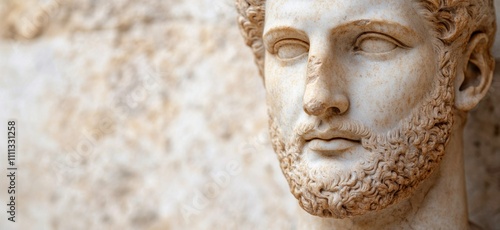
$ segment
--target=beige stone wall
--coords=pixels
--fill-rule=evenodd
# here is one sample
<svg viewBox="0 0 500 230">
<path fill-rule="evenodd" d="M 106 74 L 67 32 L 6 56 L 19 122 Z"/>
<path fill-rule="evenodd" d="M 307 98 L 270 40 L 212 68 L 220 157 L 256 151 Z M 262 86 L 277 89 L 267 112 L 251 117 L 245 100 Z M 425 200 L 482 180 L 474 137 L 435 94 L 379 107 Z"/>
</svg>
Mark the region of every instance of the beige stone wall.
<svg viewBox="0 0 500 230">
<path fill-rule="evenodd" d="M 18 121 L 18 157 L 17 224 L 7 223 L 4 208 L 0 210 L 0 229 L 278 229 L 292 229 L 296 204 L 288 189 L 268 140 L 265 94 L 250 52 L 244 45 L 236 24 L 232 0 L 115 0 L 103 1 L 81 0 L 2 0 L 0 6 L 0 128 L 5 129 L 7 119 L 14 118 Z M 465 136 L 467 180 L 470 218 L 487 229 L 500 227 L 500 83 L 497 77 L 488 96 L 470 116 Z M 7 204 L 7 179 L 3 176 L 0 180 L 0 204 Z M 7 160 L 5 154 L 0 157 L 0 171 L 4 174 Z M 1 131 L 0 138 L 6 141 L 6 132 Z M 2 152 L 6 149 L 5 141 L 0 141 Z M 500 55 L 500 47 L 496 46 L 495 53 Z"/>
</svg>

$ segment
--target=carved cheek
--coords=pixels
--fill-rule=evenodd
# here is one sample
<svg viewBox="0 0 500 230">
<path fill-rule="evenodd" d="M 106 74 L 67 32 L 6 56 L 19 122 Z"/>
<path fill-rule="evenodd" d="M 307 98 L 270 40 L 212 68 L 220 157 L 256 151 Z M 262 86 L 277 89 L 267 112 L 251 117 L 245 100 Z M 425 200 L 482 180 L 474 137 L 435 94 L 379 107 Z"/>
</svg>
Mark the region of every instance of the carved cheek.
<svg viewBox="0 0 500 230">
<path fill-rule="evenodd" d="M 304 77 L 302 73 L 306 72 L 301 70 L 307 67 L 306 65 L 301 63 L 295 66 L 283 67 L 280 62 L 272 57 L 266 56 L 266 77 L 265 81 L 267 94 L 267 103 L 269 108 L 276 117 L 278 123 L 284 134 L 286 135 L 291 132 L 291 128 L 297 121 L 302 109 L 302 98 L 304 90 Z"/>
<path fill-rule="evenodd" d="M 385 131 L 391 129 L 407 116 L 423 102 L 425 98 L 433 89 L 433 80 L 437 76 L 436 73 L 433 53 L 423 47 L 405 53 L 396 59 L 380 62 L 372 62 L 362 59 L 355 60 L 356 68 L 351 68 L 353 74 L 349 74 L 352 78 L 350 82 L 351 88 L 355 90 L 351 92 L 353 102 L 352 114 L 355 119 L 363 120 L 367 124 L 371 125 L 376 131 Z"/>
<path fill-rule="evenodd" d="M 400 60 L 394 65 L 394 69 L 397 68 L 396 73 L 401 76 L 395 76 L 394 89 L 392 89 L 393 98 L 391 99 L 395 102 L 390 105 L 393 108 L 394 114 L 398 114 L 399 119 L 403 119 L 410 115 L 410 113 L 420 106 L 424 102 L 426 98 L 433 90 L 434 85 L 433 83 L 437 77 L 437 73 L 434 67 L 436 65 L 433 58 L 434 53 L 428 51 L 425 47 L 421 47 Z"/>
<path fill-rule="evenodd" d="M 437 62 L 433 51 L 426 48 L 427 47 L 423 47 L 408 58 L 412 58 L 402 65 L 409 66 L 406 68 L 402 68 L 404 71 L 403 81 L 401 83 L 401 88 L 406 90 L 401 92 L 401 98 L 405 98 L 404 105 L 411 108 L 421 105 L 419 104 L 433 91 L 435 82 L 438 77 L 438 72 L 436 68 Z"/>
</svg>

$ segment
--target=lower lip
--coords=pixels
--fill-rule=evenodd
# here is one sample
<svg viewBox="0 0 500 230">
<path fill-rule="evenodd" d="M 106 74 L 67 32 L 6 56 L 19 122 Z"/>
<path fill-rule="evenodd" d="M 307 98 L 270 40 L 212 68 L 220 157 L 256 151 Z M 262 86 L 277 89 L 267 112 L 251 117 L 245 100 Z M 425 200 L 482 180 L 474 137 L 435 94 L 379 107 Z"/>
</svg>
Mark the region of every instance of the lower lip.
<svg viewBox="0 0 500 230">
<path fill-rule="evenodd" d="M 309 146 L 308 146 L 311 150 L 323 153 L 334 153 L 344 151 L 356 146 L 360 144 L 360 142 L 341 138 L 336 138 L 330 140 L 314 139 L 309 141 Z"/>
</svg>

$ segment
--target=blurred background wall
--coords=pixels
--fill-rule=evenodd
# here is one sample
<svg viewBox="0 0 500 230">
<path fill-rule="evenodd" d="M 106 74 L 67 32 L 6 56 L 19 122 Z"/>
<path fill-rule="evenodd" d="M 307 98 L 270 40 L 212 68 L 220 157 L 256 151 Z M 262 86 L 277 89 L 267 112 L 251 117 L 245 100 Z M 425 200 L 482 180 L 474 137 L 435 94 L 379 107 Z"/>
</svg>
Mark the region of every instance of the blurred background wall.
<svg viewBox="0 0 500 230">
<path fill-rule="evenodd" d="M 0 209 L 0 229 L 294 229 L 296 202 L 289 192 L 268 139 L 265 93 L 251 54 L 239 34 L 233 0 L 22 0 L 1 0 L 0 5 L 0 120 L 4 128 L 8 119 L 13 118 L 18 120 L 18 211 L 15 225 L 7 221 L 7 214 Z M 478 107 L 471 113 L 465 134 L 467 187 L 470 218 L 486 229 L 500 229 L 500 76 L 496 76 L 491 91 Z M 8 203 L 7 178 L 0 175 L 0 204 Z M 0 159 L 0 168 L 3 176 L 8 160 L 4 153 Z M 500 46 L 496 43 L 495 54 L 500 57 Z M 6 141 L 6 132 L 1 131 L 0 138 Z M 1 150 L 6 149 L 6 142 L 0 141 Z"/>
</svg>

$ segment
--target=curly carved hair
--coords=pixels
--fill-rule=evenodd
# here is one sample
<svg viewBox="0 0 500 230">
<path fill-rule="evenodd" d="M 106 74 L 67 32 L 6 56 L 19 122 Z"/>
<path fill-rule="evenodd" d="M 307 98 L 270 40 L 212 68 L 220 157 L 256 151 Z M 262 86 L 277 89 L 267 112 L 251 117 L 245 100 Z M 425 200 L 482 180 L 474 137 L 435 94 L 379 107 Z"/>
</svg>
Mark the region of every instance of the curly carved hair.
<svg viewBox="0 0 500 230">
<path fill-rule="evenodd" d="M 495 12 L 493 4 L 493 0 L 416 0 L 420 5 L 422 10 L 421 14 L 431 22 L 434 26 L 434 32 L 441 45 L 462 47 L 475 33 L 485 33 L 489 38 L 488 50 L 491 50 L 494 40 L 494 36 L 496 31 Z M 260 75 L 264 78 L 264 63 L 265 51 L 262 38 L 263 34 L 265 14 L 265 0 L 236 0 L 236 6 L 239 14 L 238 21 L 241 33 L 244 38 L 246 43 L 253 51 Z M 494 59 L 490 52 L 490 63 L 493 64 Z"/>
</svg>

